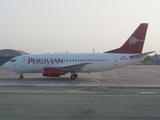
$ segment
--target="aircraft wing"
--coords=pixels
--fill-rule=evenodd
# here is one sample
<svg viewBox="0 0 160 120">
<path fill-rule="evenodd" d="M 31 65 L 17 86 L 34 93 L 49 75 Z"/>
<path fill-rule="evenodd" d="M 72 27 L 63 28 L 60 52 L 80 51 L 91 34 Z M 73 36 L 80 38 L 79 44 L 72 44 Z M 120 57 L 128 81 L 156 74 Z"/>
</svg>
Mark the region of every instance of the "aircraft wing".
<svg viewBox="0 0 160 120">
<path fill-rule="evenodd" d="M 61 71 L 66 72 L 71 72 L 74 71 L 72 72 L 80 71 L 84 69 L 86 65 L 91 64 L 93 63 L 88 63 L 90 62 L 86 63 L 81 63 L 69 65 L 61 67 L 60 68 Z"/>
<path fill-rule="evenodd" d="M 152 52 L 148 52 L 136 55 L 128 56 L 132 59 L 133 58 L 140 58 L 152 53 L 156 52 L 154 51 L 150 51 Z"/>
</svg>

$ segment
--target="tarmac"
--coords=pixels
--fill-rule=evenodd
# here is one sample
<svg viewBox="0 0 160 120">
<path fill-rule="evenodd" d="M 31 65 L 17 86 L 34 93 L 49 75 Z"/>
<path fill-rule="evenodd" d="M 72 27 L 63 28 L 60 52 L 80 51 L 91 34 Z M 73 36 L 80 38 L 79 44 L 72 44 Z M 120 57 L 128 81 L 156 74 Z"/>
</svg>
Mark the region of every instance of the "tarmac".
<svg viewBox="0 0 160 120">
<path fill-rule="evenodd" d="M 7 120 L 21 120 L 25 119 L 40 120 L 82 120 L 104 120 L 108 119 L 115 120 L 145 119 L 151 120 L 155 119 L 160 120 L 160 66 L 148 65 L 131 65 L 126 67 L 103 72 L 87 74 L 78 74 L 79 78 L 75 80 L 70 80 L 70 74 L 57 78 L 44 77 L 40 74 L 24 74 L 24 79 L 19 79 L 18 80 L 19 76 L 10 71 L 9 71 L 2 67 L 0 67 L 0 119 Z"/>
<path fill-rule="evenodd" d="M 84 74 L 80 73 L 78 75 L 78 79 L 74 80 L 70 80 L 70 74 L 68 74 L 64 76 L 56 78 L 54 77 L 43 77 L 41 73 L 37 74 L 24 74 L 24 79 L 18 79 L 19 75 L 12 73 L 14 72 L 9 71 L 2 67 L 0 67 L 0 86 L 49 86 L 56 87 L 60 86 L 73 87 L 78 87 L 76 86 L 83 87 L 131 87 L 160 87 L 160 66 L 156 65 L 145 65 L 147 66 L 139 65 L 133 65 L 125 67 L 116 69 L 108 71 L 96 73 L 89 73 L 91 74 L 83 73 Z"/>
</svg>

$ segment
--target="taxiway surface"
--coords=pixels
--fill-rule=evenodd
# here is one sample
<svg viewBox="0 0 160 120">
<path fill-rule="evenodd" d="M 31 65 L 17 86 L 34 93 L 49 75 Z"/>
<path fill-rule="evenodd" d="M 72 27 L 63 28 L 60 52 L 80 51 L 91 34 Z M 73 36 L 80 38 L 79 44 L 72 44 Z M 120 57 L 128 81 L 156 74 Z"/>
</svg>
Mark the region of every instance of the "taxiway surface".
<svg viewBox="0 0 160 120">
<path fill-rule="evenodd" d="M 159 120 L 160 118 L 160 66 L 152 66 L 132 65 L 126 67 L 103 72 L 87 74 L 79 74 L 79 78 L 75 80 L 70 80 L 70 74 L 66 75 L 59 78 L 52 78 L 44 77 L 40 74 L 24 74 L 24 79 L 18 79 L 19 76 L 9 71 L 2 67 L 0 67 L 0 119 L 7 120 L 11 119 L 14 120 L 30 119 L 35 120 L 54 120 L 52 119 L 59 120 L 99 120 L 97 119 L 104 120 L 108 119 L 115 120 L 121 120 L 128 119 L 126 120 L 137 119 L 146 119 L 150 120 L 155 119 Z"/>
<path fill-rule="evenodd" d="M 133 120 L 137 119 L 140 120 L 160 120 L 160 89 L 132 88 L 96 88 L 90 87 L 86 88 L 82 87 L 82 88 L 77 87 L 71 88 L 67 87 L 57 87 L 59 88 L 53 87 L 0 87 L 0 119 L 3 120 L 27 120 L 25 119 L 34 120 L 76 120 Z"/>
<path fill-rule="evenodd" d="M 88 74 L 84 73 L 83 74 L 79 73 L 79 78 L 75 80 L 70 80 L 70 74 L 65 75 L 58 78 L 50 77 L 43 77 L 42 74 L 24 74 L 24 79 L 18 79 L 19 77 L 18 75 L 13 73 L 14 72 L 9 71 L 2 67 L 0 67 L 0 86 L 73 86 L 71 87 L 80 86 L 95 86 L 114 87 L 160 87 L 160 66 L 148 65 L 145 66 L 141 65 L 131 65 L 126 67 L 112 70 L 103 72 L 95 73 Z"/>
</svg>

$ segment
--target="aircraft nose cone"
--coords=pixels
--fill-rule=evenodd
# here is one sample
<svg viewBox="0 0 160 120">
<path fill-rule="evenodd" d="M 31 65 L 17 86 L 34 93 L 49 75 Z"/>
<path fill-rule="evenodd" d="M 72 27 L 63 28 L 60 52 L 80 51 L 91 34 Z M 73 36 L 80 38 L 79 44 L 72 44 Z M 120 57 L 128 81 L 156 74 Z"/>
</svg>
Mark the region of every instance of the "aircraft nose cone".
<svg viewBox="0 0 160 120">
<path fill-rule="evenodd" d="M 7 62 L 2 65 L 4 68 L 5 68 L 9 69 L 8 62 Z"/>
<path fill-rule="evenodd" d="M 5 67 L 6 65 L 6 63 L 5 63 L 1 66 Z"/>
</svg>

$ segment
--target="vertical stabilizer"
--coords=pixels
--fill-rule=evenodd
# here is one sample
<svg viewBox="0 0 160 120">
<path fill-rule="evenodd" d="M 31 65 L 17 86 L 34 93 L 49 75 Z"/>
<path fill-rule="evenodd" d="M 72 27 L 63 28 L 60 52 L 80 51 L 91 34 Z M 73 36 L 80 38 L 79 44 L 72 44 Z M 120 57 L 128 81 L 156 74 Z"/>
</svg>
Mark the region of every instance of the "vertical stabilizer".
<svg viewBox="0 0 160 120">
<path fill-rule="evenodd" d="M 104 53 L 132 53 L 130 54 L 138 53 L 142 53 L 143 47 L 145 40 L 146 33 L 147 31 L 148 23 L 141 23 L 138 27 L 134 32 L 121 47 L 117 49 L 111 50 Z"/>
</svg>

